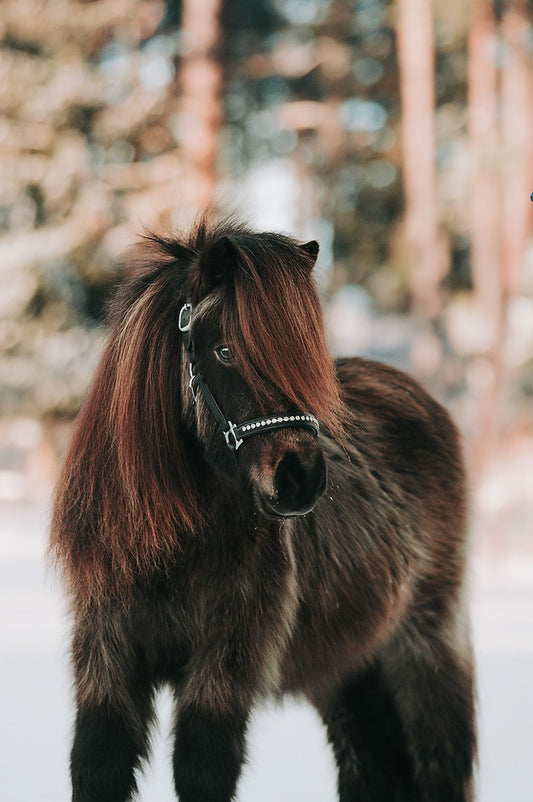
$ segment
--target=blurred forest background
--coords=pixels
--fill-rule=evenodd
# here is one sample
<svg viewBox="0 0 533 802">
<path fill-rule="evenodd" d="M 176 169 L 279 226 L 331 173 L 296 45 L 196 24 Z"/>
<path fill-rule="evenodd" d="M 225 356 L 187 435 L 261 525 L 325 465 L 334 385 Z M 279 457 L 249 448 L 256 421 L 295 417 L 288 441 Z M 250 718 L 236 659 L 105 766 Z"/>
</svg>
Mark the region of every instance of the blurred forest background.
<svg viewBox="0 0 533 802">
<path fill-rule="evenodd" d="M 2 0 L 0 11 L 0 271 L 0 495 L 7 499 L 49 490 L 64 440 L 87 387 L 105 335 L 103 314 L 106 297 L 117 281 L 117 263 L 144 230 L 184 229 L 207 204 L 244 215 L 254 225 L 321 241 L 318 276 L 328 307 L 331 346 L 336 354 L 358 353 L 392 362 L 417 376 L 450 407 L 463 430 L 475 477 L 495 458 L 516 489 L 531 465 L 533 421 L 533 250 L 530 193 L 533 188 L 533 2 L 527 0 L 173 0 Z M 509 443 L 517 444 L 512 464 L 505 461 Z M 487 520 L 495 511 L 493 490 Z"/>
<path fill-rule="evenodd" d="M 533 231 L 533 0 L 166 0 L 0 0 L 0 639 L 1 686 L 0 770 L 3 802 L 54 802 L 69 798 L 68 761 L 72 710 L 68 698 L 67 639 L 56 584 L 44 581 L 47 508 L 59 461 L 105 340 L 104 308 L 131 247 L 145 230 L 186 229 L 206 206 L 243 215 L 254 227 L 321 241 L 317 277 L 324 297 L 332 352 L 374 357 L 410 371 L 446 404 L 464 433 L 472 486 L 473 553 L 470 594 L 481 712 L 479 802 L 531 801 L 533 633 Z M 318 722 L 295 706 L 284 710 L 280 721 L 257 720 L 252 770 L 240 788 L 239 799 L 333 800 L 333 763 Z M 155 751 L 161 769 L 146 779 L 145 799 L 174 800 L 165 754 L 172 715 L 170 697 L 159 700 L 163 723 Z"/>
</svg>

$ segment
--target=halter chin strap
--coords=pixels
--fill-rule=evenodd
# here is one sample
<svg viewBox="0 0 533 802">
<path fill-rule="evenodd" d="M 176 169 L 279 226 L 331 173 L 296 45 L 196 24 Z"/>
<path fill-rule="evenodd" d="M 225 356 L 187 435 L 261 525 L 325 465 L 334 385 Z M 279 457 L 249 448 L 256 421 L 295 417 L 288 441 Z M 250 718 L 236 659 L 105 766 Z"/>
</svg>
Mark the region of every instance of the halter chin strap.
<svg viewBox="0 0 533 802">
<path fill-rule="evenodd" d="M 191 337 L 192 307 L 190 303 L 185 303 L 179 312 L 178 326 L 183 338 L 183 342 L 189 356 L 189 387 L 191 391 L 194 403 L 196 403 L 199 390 L 202 394 L 206 404 L 219 424 L 227 446 L 231 451 L 236 452 L 246 439 L 257 434 L 284 428 L 305 428 L 317 437 L 319 430 L 319 421 L 311 414 L 296 414 L 292 415 L 276 414 L 257 418 L 236 424 L 227 419 L 200 373 L 196 371 L 196 359 Z"/>
</svg>

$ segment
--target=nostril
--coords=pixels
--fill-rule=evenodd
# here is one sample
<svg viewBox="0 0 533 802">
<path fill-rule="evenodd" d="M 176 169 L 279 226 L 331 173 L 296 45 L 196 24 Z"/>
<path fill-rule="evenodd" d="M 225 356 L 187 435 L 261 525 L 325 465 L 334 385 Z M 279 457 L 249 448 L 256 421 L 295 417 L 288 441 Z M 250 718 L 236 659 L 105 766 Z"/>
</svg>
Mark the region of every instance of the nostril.
<svg viewBox="0 0 533 802">
<path fill-rule="evenodd" d="M 304 514 L 310 511 L 325 489 L 326 481 L 326 468 L 323 456 L 320 452 L 309 461 L 309 457 L 303 461 L 297 453 L 290 452 L 282 458 L 277 467 L 274 480 L 274 508 L 278 514 L 287 515 L 293 515 Z"/>
<path fill-rule="evenodd" d="M 305 481 L 305 472 L 296 454 L 290 453 L 283 458 L 278 466 L 275 477 L 275 490 L 277 495 L 278 501 L 285 505 L 290 506 L 298 503 Z"/>
</svg>

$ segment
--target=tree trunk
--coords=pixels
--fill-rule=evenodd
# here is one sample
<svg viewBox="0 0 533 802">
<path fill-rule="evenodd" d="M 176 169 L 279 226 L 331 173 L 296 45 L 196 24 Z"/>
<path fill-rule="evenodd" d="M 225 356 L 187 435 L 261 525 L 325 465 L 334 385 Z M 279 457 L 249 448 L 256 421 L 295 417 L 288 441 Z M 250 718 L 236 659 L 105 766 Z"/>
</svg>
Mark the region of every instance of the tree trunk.
<svg viewBox="0 0 533 802">
<path fill-rule="evenodd" d="M 471 452 L 473 466 L 477 473 L 482 470 L 498 436 L 500 404 L 505 378 L 508 301 L 516 291 L 519 272 L 524 259 L 532 211 L 528 199 L 533 180 L 531 135 L 533 90 L 530 55 L 528 49 L 529 22 L 526 0 L 509 0 L 504 8 L 499 38 L 492 0 L 472 0 L 472 15 L 469 40 L 469 135 L 474 166 L 471 203 L 471 261 L 474 290 L 481 322 L 486 335 L 485 370 L 475 373 L 483 378 L 473 390 L 477 405 Z"/>
<path fill-rule="evenodd" d="M 425 318 L 437 319 L 441 311 L 442 303 L 440 287 L 446 271 L 446 261 L 438 238 L 435 160 L 435 116 L 434 63 L 435 57 L 432 4 L 426 0 L 397 0 L 397 38 L 402 114 L 403 179 L 405 199 L 405 226 L 410 258 L 412 265 L 411 288 L 415 311 Z"/>
<path fill-rule="evenodd" d="M 180 76 L 181 84 L 180 111 L 180 145 L 184 165 L 183 184 L 178 198 L 180 223 L 185 226 L 213 204 L 217 181 L 217 165 L 218 135 L 222 119 L 221 98 L 223 71 L 219 58 L 221 31 L 220 22 L 221 0 L 183 0 L 182 33 L 184 52 Z"/>
<path fill-rule="evenodd" d="M 519 273 L 523 263 L 531 221 L 531 205 L 527 199 L 533 187 L 533 96 L 532 63 L 529 38 L 530 32 L 530 23 L 527 0 L 508 0 L 502 23 L 502 35 L 504 51 L 501 81 L 501 116 L 503 147 L 502 170 L 503 233 L 502 250 L 502 279 L 504 302 L 516 292 Z"/>
<path fill-rule="evenodd" d="M 477 366 L 482 368 L 473 372 L 474 384 L 471 388 L 476 407 L 470 442 L 471 460 L 475 473 L 479 472 L 486 459 L 492 443 L 502 362 L 503 301 L 501 281 L 501 192 L 499 171 L 498 80 L 497 60 L 498 54 L 498 35 L 492 0 L 472 0 L 468 48 L 468 120 L 471 157 L 473 168 L 471 187 L 470 210 L 471 267 L 474 292 L 479 318 L 485 337 L 485 352 Z"/>
</svg>

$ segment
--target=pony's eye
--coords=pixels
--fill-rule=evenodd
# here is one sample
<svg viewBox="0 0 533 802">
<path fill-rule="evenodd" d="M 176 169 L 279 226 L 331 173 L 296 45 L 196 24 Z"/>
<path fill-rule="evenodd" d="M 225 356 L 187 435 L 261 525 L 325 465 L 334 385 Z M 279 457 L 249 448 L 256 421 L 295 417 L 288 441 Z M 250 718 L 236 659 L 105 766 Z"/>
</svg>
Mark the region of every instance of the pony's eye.
<svg viewBox="0 0 533 802">
<path fill-rule="evenodd" d="M 218 359 L 224 364 L 228 364 L 234 361 L 234 357 L 232 352 L 230 348 L 226 345 L 220 345 L 215 348 L 215 353 Z"/>
</svg>

